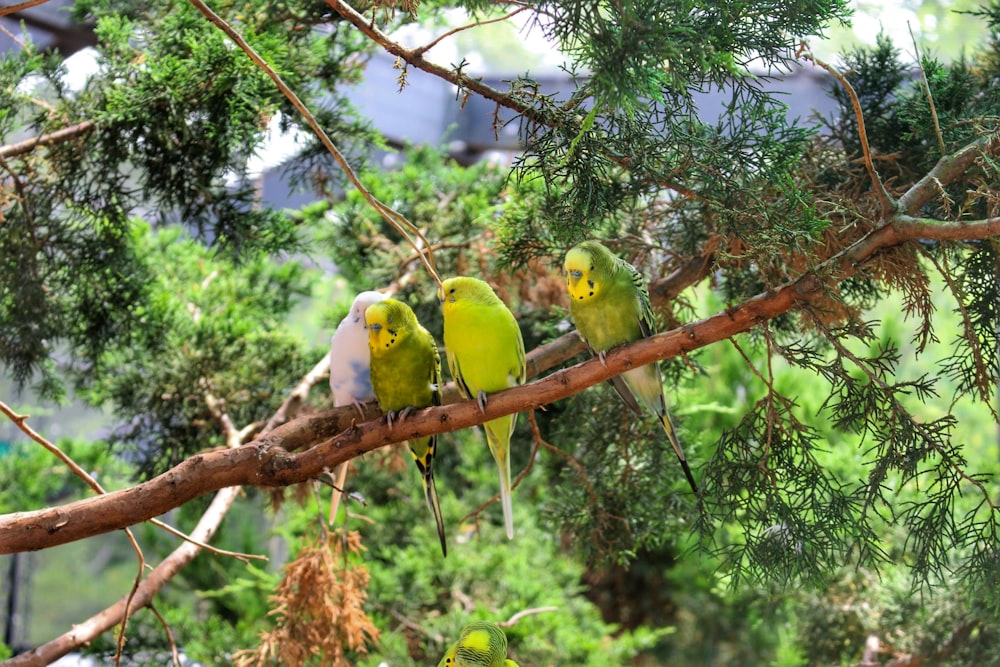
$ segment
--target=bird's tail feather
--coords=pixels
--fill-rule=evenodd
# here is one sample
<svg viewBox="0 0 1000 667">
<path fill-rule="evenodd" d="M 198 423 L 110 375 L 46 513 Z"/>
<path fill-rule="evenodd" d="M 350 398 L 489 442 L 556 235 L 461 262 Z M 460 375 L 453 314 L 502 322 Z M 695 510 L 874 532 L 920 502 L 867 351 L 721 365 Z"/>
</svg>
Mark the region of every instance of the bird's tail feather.
<svg viewBox="0 0 1000 667">
<path fill-rule="evenodd" d="M 509 451 L 510 445 L 510 434 L 513 429 L 513 424 L 504 418 L 485 423 L 487 439 L 491 452 L 498 468 L 501 502 L 504 519 L 505 529 L 508 539 L 513 539 L 514 533 L 511 487 L 511 472 Z"/>
<path fill-rule="evenodd" d="M 349 466 L 349 462 L 344 462 L 336 467 L 334 471 L 334 488 L 332 492 L 329 515 L 329 524 L 333 525 L 335 521 L 338 509 L 345 484 Z"/>
<path fill-rule="evenodd" d="M 443 557 L 447 556 L 446 538 L 443 523 L 443 519 L 438 496 L 432 471 L 429 467 L 424 474 L 423 479 L 426 500 L 431 511 L 434 516 Z"/>
<path fill-rule="evenodd" d="M 696 495 L 699 495 L 698 485 L 694 478 L 689 466 L 682 448 L 677 437 L 675 429 L 668 414 L 664 411 L 661 421 L 683 471 L 691 488 Z"/>
</svg>

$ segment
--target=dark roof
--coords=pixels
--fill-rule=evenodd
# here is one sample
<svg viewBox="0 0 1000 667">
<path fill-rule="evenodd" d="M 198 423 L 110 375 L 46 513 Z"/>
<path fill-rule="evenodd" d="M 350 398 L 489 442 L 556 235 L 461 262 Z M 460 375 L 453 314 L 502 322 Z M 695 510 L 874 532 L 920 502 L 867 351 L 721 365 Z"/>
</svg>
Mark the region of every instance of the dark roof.
<svg viewBox="0 0 1000 667">
<path fill-rule="evenodd" d="M 22 41 L 24 32 L 39 50 L 55 50 L 67 57 L 73 53 L 86 47 L 96 45 L 96 39 L 90 26 L 82 25 L 73 21 L 70 12 L 74 0 L 49 0 L 42 4 L 13 12 L 0 18 L 0 54 L 22 48 L 15 38 Z"/>
</svg>

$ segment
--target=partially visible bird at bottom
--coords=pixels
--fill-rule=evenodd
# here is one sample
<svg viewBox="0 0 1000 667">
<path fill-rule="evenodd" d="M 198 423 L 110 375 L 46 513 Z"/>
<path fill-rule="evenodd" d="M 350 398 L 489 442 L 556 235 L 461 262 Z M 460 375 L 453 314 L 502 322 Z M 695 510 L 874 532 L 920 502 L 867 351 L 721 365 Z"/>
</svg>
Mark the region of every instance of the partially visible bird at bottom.
<svg viewBox="0 0 1000 667">
<path fill-rule="evenodd" d="M 356 296 L 347 315 L 342 319 L 331 339 L 330 352 L 330 385 L 336 407 L 352 405 L 363 415 L 362 403 L 374 400 L 370 377 L 370 354 L 368 344 L 368 332 L 365 320 L 365 310 L 371 305 L 387 298 L 385 294 L 374 291 L 363 291 Z M 329 518 L 331 525 L 335 520 L 350 464 L 342 463 L 331 472 L 334 488 L 331 499 Z"/>
<path fill-rule="evenodd" d="M 613 348 L 650 336 L 654 331 L 654 320 L 648 292 L 641 274 L 630 264 L 615 255 L 599 242 L 588 240 L 579 244 L 567 252 L 564 263 L 570 300 L 570 311 L 578 332 L 594 354 L 603 360 L 606 353 Z M 667 410 L 659 364 L 653 363 L 624 372 L 609 381 L 625 403 L 637 414 L 642 414 L 639 401 L 660 420 L 690 486 L 697 496 L 699 491 Z"/>
<path fill-rule="evenodd" d="M 438 667 L 519 667 L 515 662 L 507 658 L 508 645 L 506 636 L 501 628 L 495 623 L 484 621 L 476 621 L 464 627 L 458 639 L 446 652 L 438 664 Z"/>
<path fill-rule="evenodd" d="M 364 315 L 368 326 L 372 385 L 375 396 L 391 427 L 394 418 L 402 420 L 410 409 L 418 409 L 441 404 L 441 371 L 438 350 L 432 335 L 420 325 L 412 309 L 406 304 L 394 299 L 386 299 L 370 306 Z M 433 474 L 433 463 L 436 451 L 437 435 L 408 440 L 409 449 L 420 472 L 428 506 L 434 516 L 443 556 L 448 555 L 442 516 Z"/>
<path fill-rule="evenodd" d="M 439 294 L 443 316 L 443 337 L 449 368 L 459 390 L 468 399 L 477 399 L 481 409 L 485 410 L 487 395 L 522 384 L 526 378 L 526 360 L 523 339 L 518 323 L 509 309 L 485 281 L 467 277 L 454 277 L 443 281 Z M 517 417 L 516 413 L 483 423 L 488 445 L 498 468 L 502 509 L 507 537 L 511 540 L 514 536 L 510 465 L 510 443 Z"/>
</svg>

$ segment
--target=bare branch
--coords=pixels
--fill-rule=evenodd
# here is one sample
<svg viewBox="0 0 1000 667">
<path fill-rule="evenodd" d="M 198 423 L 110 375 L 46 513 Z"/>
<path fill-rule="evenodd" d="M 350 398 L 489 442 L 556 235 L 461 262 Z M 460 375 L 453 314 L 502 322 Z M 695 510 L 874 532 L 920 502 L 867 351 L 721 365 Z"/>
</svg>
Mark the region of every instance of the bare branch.
<svg viewBox="0 0 1000 667">
<path fill-rule="evenodd" d="M 99 494 L 106 494 L 105 490 L 93 477 L 89 475 L 70 457 L 63 452 L 55 445 L 39 434 L 26 423 L 29 416 L 17 414 L 0 400 L 0 411 L 16 424 L 20 430 L 57 457 L 75 474 L 82 479 L 95 491 Z M 124 531 L 138 559 L 138 570 L 129 593 L 125 600 L 123 613 L 121 619 L 121 626 L 116 643 L 115 666 L 119 665 L 124 644 L 125 634 L 129 612 L 135 594 L 142 580 L 146 565 L 144 554 L 130 529 L 125 527 Z"/>
<path fill-rule="evenodd" d="M 43 667 L 83 645 L 115 626 L 125 615 L 129 598 L 123 599 L 86 620 L 73 626 L 71 630 L 44 644 L 10 659 L 4 664 L 10 667 Z M 185 542 L 160 563 L 141 583 L 132 599 L 132 606 L 137 609 L 149 605 L 156 594 L 165 585 L 201 551 L 194 543 Z M 194 539 L 203 542 L 210 540 L 232 503 L 241 491 L 238 487 L 224 488 L 217 494 L 191 534 Z"/>
<path fill-rule="evenodd" d="M 421 70 L 443 79 L 462 89 L 471 91 L 504 107 L 512 110 L 524 116 L 531 121 L 548 126 L 552 125 L 552 121 L 539 111 L 512 95 L 504 93 L 460 71 L 448 69 L 424 59 L 422 54 L 426 49 L 408 49 L 395 42 L 361 14 L 343 0 L 326 0 L 329 6 L 369 38 L 391 54 L 401 58 L 409 64 Z"/>
<path fill-rule="evenodd" d="M 298 96 L 284 81 L 273 67 L 269 65 L 230 24 L 216 14 L 201 0 L 188 0 L 207 19 L 231 39 L 274 83 L 301 115 L 317 137 L 334 158 L 352 184 L 362 195 L 365 199 L 417 252 L 429 273 L 439 286 L 441 282 L 434 265 L 433 258 L 429 250 L 430 244 L 417 226 L 393 209 L 380 201 L 363 185 L 343 155 L 315 117 Z M 410 236 L 410 231 L 422 241 L 424 249 Z"/>
<path fill-rule="evenodd" d="M 6 159 L 23 155 L 31 152 L 38 147 L 45 147 L 60 144 L 75 138 L 82 137 L 91 132 L 97 126 L 94 122 L 88 120 L 53 132 L 28 139 L 12 144 L 0 147 L 0 158 Z"/>
<path fill-rule="evenodd" d="M 936 138 L 941 156 L 946 155 L 946 150 L 934 101 L 922 60 L 919 47 L 911 25 L 907 20 L 907 27 L 914 47 L 915 57 L 921 76 L 922 86 L 929 104 L 930 114 L 934 125 Z"/>
<path fill-rule="evenodd" d="M 520 619 L 530 615 L 548 612 L 558 611 L 559 607 L 555 606 L 545 606 L 543 607 L 531 608 L 519 611 L 511 616 L 507 621 L 498 623 L 496 624 L 502 627 L 510 627 L 517 623 Z"/>
<path fill-rule="evenodd" d="M 483 25 L 505 21 L 528 9 L 528 6 L 523 5 L 503 16 L 490 19 L 479 21 L 454 28 L 444 33 L 423 46 L 413 50 L 413 52 L 416 56 L 420 57 L 429 50 L 445 39 L 454 35 L 462 31 L 474 28 Z"/>
<path fill-rule="evenodd" d="M 97 637 L 116 625 L 122 623 L 117 655 L 120 656 L 125 624 L 132 610 L 152 605 L 152 600 L 159 591 L 205 547 L 218 554 L 236 557 L 246 562 L 250 558 L 260 557 L 216 549 L 207 545 L 241 491 L 237 486 L 220 489 L 189 537 L 156 520 L 152 521 L 186 540 L 169 555 L 142 582 L 138 580 L 125 598 L 81 623 L 73 626 L 72 630 L 32 650 L 14 657 L 5 664 L 38 666 L 47 665 Z M 238 447 L 247 435 L 248 429 L 237 430 L 225 412 L 221 401 L 207 393 L 206 400 L 210 410 L 222 427 L 230 447 Z M 280 408 L 289 419 L 298 412 L 299 405 L 290 397 Z M 295 389 L 299 389 L 311 379 L 308 375 Z M 169 642 L 174 645 L 170 629 L 166 628 Z M 144 561 L 140 562 L 140 572 L 144 567 Z"/>
<path fill-rule="evenodd" d="M 883 215 L 886 219 L 897 211 L 897 203 L 893 201 L 884 186 L 873 164 L 864 117 L 856 91 L 844 75 L 829 64 L 817 58 L 808 50 L 804 41 L 800 47 L 799 53 L 802 58 L 812 62 L 835 77 L 850 97 L 856 118 L 861 146 L 865 163 L 873 187 L 881 203 Z"/>
<path fill-rule="evenodd" d="M 941 158 L 932 170 L 911 187 L 898 201 L 898 211 L 903 214 L 913 215 L 939 193 L 941 184 L 948 184 L 953 182 L 969 169 L 982 155 L 997 155 L 1000 150 L 1000 131 L 994 133 L 969 144 L 951 155 Z"/>
<path fill-rule="evenodd" d="M 29 8 L 43 4 L 49 0 L 25 0 L 25 1 L 12 5 L 4 6 L 0 7 L 0 17 L 7 16 L 7 15 L 22 11 Z"/>
<path fill-rule="evenodd" d="M 423 55 L 427 48 L 409 49 L 394 41 L 353 8 L 344 0 L 325 0 L 329 6 L 369 38 L 391 54 L 404 61 L 409 65 L 440 78 L 458 87 L 460 91 L 472 92 L 519 114 L 532 123 L 551 128 L 567 127 L 567 136 L 577 136 L 580 132 L 580 126 L 561 120 L 543 110 L 530 105 L 524 95 L 533 95 L 533 92 L 505 93 L 484 83 L 479 79 L 464 73 L 461 68 L 449 69 L 426 60 Z M 701 198 L 695 192 L 669 179 L 661 180 L 660 185 L 692 199 Z M 607 157 L 621 167 L 628 169 L 633 161 L 631 157 L 606 153 Z"/>
</svg>

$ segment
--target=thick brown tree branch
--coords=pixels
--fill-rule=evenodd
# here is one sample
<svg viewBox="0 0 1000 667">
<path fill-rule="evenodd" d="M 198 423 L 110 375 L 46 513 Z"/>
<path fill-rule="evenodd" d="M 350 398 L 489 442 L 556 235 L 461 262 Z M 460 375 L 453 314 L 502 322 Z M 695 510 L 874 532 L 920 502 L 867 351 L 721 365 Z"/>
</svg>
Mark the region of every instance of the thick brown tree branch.
<svg viewBox="0 0 1000 667">
<path fill-rule="evenodd" d="M 898 211 L 903 214 L 914 215 L 926 204 L 941 192 L 942 186 L 955 181 L 985 155 L 994 156 L 1000 154 L 1000 132 L 994 132 L 966 146 L 954 153 L 940 159 L 933 169 L 922 178 L 897 200 Z"/>
<path fill-rule="evenodd" d="M 390 429 L 382 418 L 352 426 L 352 408 L 342 408 L 295 419 L 252 442 L 232 450 L 208 452 L 196 455 L 156 478 L 132 488 L 52 508 L 0 516 L 0 554 L 46 548 L 132 525 L 175 508 L 197 497 L 233 485 L 284 486 L 316 478 L 337 465 L 372 450 L 407 439 L 469 427 L 500 416 L 536 408 L 570 396 L 629 369 L 663 359 L 686 353 L 746 331 L 759 323 L 792 310 L 823 291 L 829 280 L 840 280 L 851 275 L 879 251 L 916 239 L 971 240 L 1000 236 L 1000 217 L 968 223 L 931 223 L 902 216 L 873 231 L 810 272 L 772 292 L 763 293 L 730 310 L 638 342 L 608 354 L 606 366 L 592 359 L 522 386 L 492 395 L 484 412 L 472 401 L 421 410 Z"/>
<path fill-rule="evenodd" d="M 252 556 L 224 552 L 207 545 L 241 491 L 240 487 L 227 487 L 219 491 L 189 536 L 181 536 L 186 540 L 162 561 L 121 600 L 73 627 L 70 631 L 32 650 L 19 655 L 4 663 L 10 665 L 38 667 L 49 664 L 94 639 L 121 622 L 136 610 L 151 605 L 155 595 L 204 549 L 235 556 L 244 560 Z M 272 423 L 294 417 L 301 406 L 303 397 L 322 378 L 324 369 L 328 366 L 328 358 L 324 357 L 303 378 L 264 429 L 265 433 L 272 429 Z M 210 395 L 205 397 L 210 410 L 220 424 L 228 447 L 233 448 L 239 447 L 251 431 L 247 428 L 237 429 L 225 411 L 223 403 Z"/>
<path fill-rule="evenodd" d="M 36 148 L 57 145 L 89 134 L 96 126 L 94 122 L 88 120 L 53 132 L 28 139 L 12 144 L 0 147 L 0 159 L 6 159 L 23 155 L 31 152 Z"/>
</svg>

